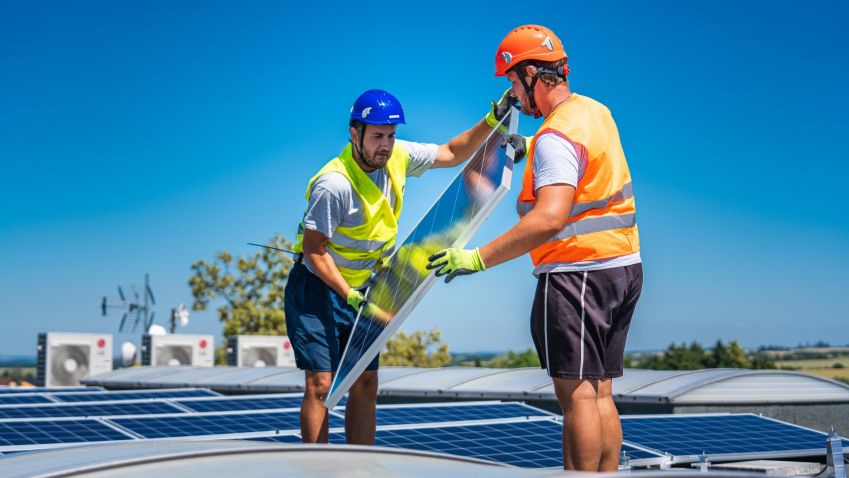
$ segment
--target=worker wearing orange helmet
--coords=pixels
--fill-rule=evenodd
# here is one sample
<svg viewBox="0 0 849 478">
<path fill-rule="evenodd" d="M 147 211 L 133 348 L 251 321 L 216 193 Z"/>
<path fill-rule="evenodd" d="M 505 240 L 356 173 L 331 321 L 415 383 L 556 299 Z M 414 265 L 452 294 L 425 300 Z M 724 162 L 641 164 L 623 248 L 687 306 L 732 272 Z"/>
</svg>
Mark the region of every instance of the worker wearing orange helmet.
<svg viewBox="0 0 849 478">
<path fill-rule="evenodd" d="M 511 230 L 478 249 L 449 248 L 431 256 L 428 267 L 450 280 L 457 276 L 482 271 L 530 252 L 538 282 L 531 315 L 531 332 L 541 363 L 553 380 L 556 395 L 564 416 L 564 468 L 588 471 L 616 471 L 622 440 L 621 424 L 612 397 L 612 379 L 622 376 L 626 336 L 642 287 L 642 273 L 634 196 L 629 172 L 615 123 L 608 108 L 591 98 L 571 92 L 568 80 L 569 69 L 563 44 L 551 30 L 537 25 L 524 25 L 510 32 L 498 47 L 495 60 L 497 76 L 507 76 L 524 113 L 546 118 L 528 146 L 528 162 L 517 207 L 521 219 Z"/>
</svg>

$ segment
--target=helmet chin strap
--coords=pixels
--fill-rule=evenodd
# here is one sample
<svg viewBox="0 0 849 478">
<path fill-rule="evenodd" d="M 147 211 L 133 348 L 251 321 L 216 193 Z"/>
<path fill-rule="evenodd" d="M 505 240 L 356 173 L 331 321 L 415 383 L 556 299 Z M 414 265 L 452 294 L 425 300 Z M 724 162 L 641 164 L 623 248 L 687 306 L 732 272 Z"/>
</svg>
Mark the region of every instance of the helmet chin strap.
<svg viewBox="0 0 849 478">
<path fill-rule="evenodd" d="M 546 68 L 541 66 L 534 67 L 536 71 L 532 78 L 529 85 L 525 80 L 525 75 L 516 73 L 525 90 L 528 97 L 530 110 L 534 112 L 534 117 L 538 118 L 542 116 L 537 107 L 534 96 L 534 88 L 541 74 L 553 74 L 566 80 L 569 71 L 568 66 L 564 65 L 555 69 Z"/>
<path fill-rule="evenodd" d="M 366 157 L 363 151 L 363 145 L 365 130 L 367 126 L 363 124 L 361 129 L 358 128 L 358 143 L 352 143 L 353 147 L 354 145 L 353 151 L 356 160 L 358 158 L 362 163 L 376 170 L 380 168 L 370 162 Z"/>
</svg>

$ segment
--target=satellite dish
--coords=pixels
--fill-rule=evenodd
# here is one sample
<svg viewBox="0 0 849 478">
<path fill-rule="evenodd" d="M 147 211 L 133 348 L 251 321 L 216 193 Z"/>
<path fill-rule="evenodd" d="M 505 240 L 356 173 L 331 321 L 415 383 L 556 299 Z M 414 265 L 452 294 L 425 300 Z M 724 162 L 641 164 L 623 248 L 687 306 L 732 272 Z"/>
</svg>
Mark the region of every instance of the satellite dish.
<svg viewBox="0 0 849 478">
<path fill-rule="evenodd" d="M 127 341 L 122 344 L 121 349 L 122 359 L 123 365 L 127 366 L 131 366 L 135 361 L 135 357 L 137 348 L 131 341 Z"/>
<path fill-rule="evenodd" d="M 185 305 L 181 303 L 178 308 L 177 313 L 177 317 L 180 321 L 180 325 L 183 327 L 187 326 L 189 322 L 189 312 L 185 306 Z"/>
<path fill-rule="evenodd" d="M 163 327 L 162 326 L 157 324 L 152 324 L 148 330 L 148 334 L 151 335 L 167 335 L 167 330 Z"/>
</svg>

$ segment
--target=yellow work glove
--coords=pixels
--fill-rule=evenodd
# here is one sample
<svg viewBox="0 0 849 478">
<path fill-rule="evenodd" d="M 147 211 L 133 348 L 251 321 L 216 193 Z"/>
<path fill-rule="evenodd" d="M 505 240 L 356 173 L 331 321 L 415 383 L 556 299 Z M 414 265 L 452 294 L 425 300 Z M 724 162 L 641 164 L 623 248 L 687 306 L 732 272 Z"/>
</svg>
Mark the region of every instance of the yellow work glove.
<svg viewBox="0 0 849 478">
<path fill-rule="evenodd" d="M 493 101 L 491 104 L 491 108 L 485 118 L 486 123 L 492 128 L 496 128 L 504 117 L 509 113 L 510 109 L 518 103 L 518 99 L 510 95 L 512 90 L 508 88 L 497 102 Z"/>
<path fill-rule="evenodd" d="M 435 269 L 437 278 L 446 275 L 445 283 L 449 283 L 455 277 L 461 275 L 467 275 L 486 270 L 486 267 L 481 258 L 477 248 L 471 250 L 459 248 L 448 248 L 434 254 L 429 257 L 429 262 L 426 269 Z"/>
<path fill-rule="evenodd" d="M 359 310 L 360 305 L 364 301 L 364 297 L 362 293 L 357 290 L 353 288 L 350 288 L 347 297 L 347 302 L 350 306 L 356 310 Z"/>
</svg>

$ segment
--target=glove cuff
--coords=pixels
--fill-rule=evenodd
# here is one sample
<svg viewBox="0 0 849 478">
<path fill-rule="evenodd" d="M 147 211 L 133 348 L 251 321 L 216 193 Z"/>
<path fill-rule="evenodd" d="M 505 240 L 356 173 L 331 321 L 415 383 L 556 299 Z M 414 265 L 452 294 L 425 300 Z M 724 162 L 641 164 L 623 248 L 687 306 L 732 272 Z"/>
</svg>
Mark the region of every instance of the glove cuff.
<svg viewBox="0 0 849 478">
<path fill-rule="evenodd" d="M 476 265 L 479 265 L 479 270 L 484 272 L 487 268 L 480 255 L 479 248 L 475 248 L 474 250 L 473 257 L 476 263 Z"/>
<path fill-rule="evenodd" d="M 492 128 L 494 128 L 498 127 L 500 122 L 496 117 L 494 113 L 494 108 L 487 113 L 487 114 L 484 119 L 488 126 Z"/>
</svg>

